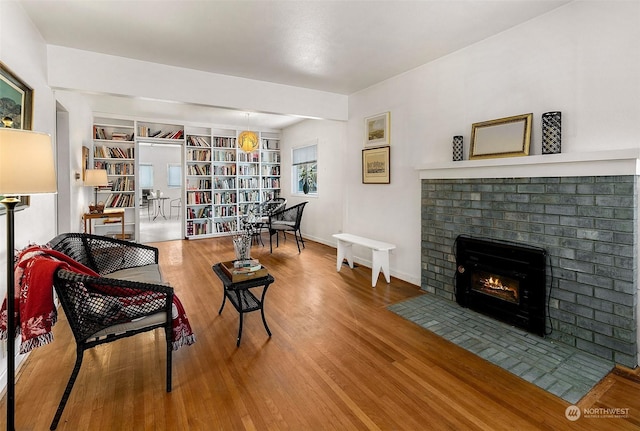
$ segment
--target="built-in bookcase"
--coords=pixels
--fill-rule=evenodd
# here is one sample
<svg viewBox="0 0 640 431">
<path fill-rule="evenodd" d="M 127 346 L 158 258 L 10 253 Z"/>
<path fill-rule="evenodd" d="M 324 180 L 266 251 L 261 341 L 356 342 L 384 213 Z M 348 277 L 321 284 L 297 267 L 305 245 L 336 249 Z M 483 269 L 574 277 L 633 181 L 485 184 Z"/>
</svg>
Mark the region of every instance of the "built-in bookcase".
<svg viewBox="0 0 640 431">
<path fill-rule="evenodd" d="M 184 140 L 184 125 L 149 122 L 137 122 L 137 138 L 145 138 L 145 141 L 153 142 L 154 138 L 164 143 L 164 140 Z"/>
<path fill-rule="evenodd" d="M 237 164 L 236 131 L 231 129 L 214 129 L 212 139 L 212 163 L 213 185 L 213 205 L 212 224 L 213 232 L 217 234 L 223 234 L 233 232 L 237 230 L 238 202 L 238 181 L 237 176 L 238 168 Z"/>
<path fill-rule="evenodd" d="M 109 118 L 95 118 L 93 128 L 93 168 L 98 169 L 106 169 L 110 186 L 101 187 L 98 192 L 98 202 L 104 203 L 106 211 L 117 209 L 125 210 L 125 234 L 127 239 L 134 239 L 136 235 L 135 210 L 136 202 L 135 159 L 136 155 L 135 146 L 135 121 Z M 120 224 L 114 224 L 108 223 L 109 219 L 95 221 L 95 233 L 102 235 L 120 235 Z"/>
<path fill-rule="evenodd" d="M 211 168 L 212 154 L 210 129 L 187 133 L 185 152 L 185 187 L 186 191 L 185 208 L 185 237 L 193 238 L 211 234 L 212 230 L 211 218 L 212 214 L 212 175 Z"/>
<path fill-rule="evenodd" d="M 260 156 L 261 161 L 260 172 L 261 176 L 260 191 L 260 201 L 263 202 L 279 196 L 280 190 L 281 161 L 280 148 L 280 140 L 277 134 L 262 133 Z"/>
<path fill-rule="evenodd" d="M 241 218 L 260 203 L 278 196 L 280 192 L 280 138 L 277 132 L 261 132 L 260 148 L 253 153 L 245 153 L 237 147 L 237 137 L 241 130 L 224 128 L 132 120 L 95 118 L 94 134 L 93 165 L 107 170 L 111 186 L 100 192 L 100 199 L 107 204 L 107 208 L 125 208 L 126 232 L 131 239 L 139 239 L 139 212 L 142 196 L 136 180 L 139 167 L 137 150 L 141 144 L 177 144 L 183 146 L 183 181 L 182 202 L 184 237 L 190 239 L 230 234 L 237 231 Z"/>
<path fill-rule="evenodd" d="M 187 165 L 187 198 L 195 193 L 204 193 L 202 197 L 207 198 L 209 189 L 202 188 L 209 185 L 200 181 L 211 178 L 211 202 L 204 205 L 210 213 L 208 217 L 211 224 L 207 226 L 208 231 L 198 231 L 194 228 L 196 223 L 205 224 L 205 220 L 198 219 L 196 212 L 193 224 L 187 223 L 186 238 L 196 238 L 205 235 L 223 235 L 237 231 L 241 219 L 260 203 L 278 196 L 280 192 L 280 139 L 278 133 L 263 133 L 260 149 L 249 154 L 237 148 L 237 134 L 241 131 L 232 129 L 217 129 L 213 128 L 211 134 L 210 145 L 210 170 L 209 172 L 203 160 L 193 160 L 196 154 L 205 159 L 209 153 L 205 151 L 194 153 L 193 150 L 199 149 L 198 144 L 189 142 L 189 135 L 187 141 L 186 155 Z M 187 220 L 194 214 L 187 208 Z"/>
</svg>

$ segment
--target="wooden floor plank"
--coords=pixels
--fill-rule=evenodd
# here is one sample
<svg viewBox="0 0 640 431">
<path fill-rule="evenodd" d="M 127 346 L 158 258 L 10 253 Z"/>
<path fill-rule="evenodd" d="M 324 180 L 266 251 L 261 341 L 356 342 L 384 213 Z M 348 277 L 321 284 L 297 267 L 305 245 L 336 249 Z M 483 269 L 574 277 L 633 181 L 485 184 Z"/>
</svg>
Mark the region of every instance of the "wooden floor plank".
<svg viewBox="0 0 640 431">
<path fill-rule="evenodd" d="M 210 268 L 214 263 L 234 258 L 230 237 L 206 240 L 158 242 L 162 272 L 183 302 L 198 340 L 195 345 L 173 352 L 173 391 L 167 394 L 164 389 L 165 351 L 161 330 L 129 338 L 88 351 L 58 430 L 340 430 L 562 430 L 566 429 L 631 430 L 640 428 L 640 379 L 636 374 L 612 373 L 579 404 L 580 408 L 629 408 L 629 417 L 617 419 L 593 418 L 570 422 L 564 415 L 568 403 L 548 393 L 385 309 L 388 305 L 423 294 L 417 287 L 394 278 L 389 285 L 382 279 L 371 289 L 370 268 L 360 266 L 335 271 L 335 249 L 310 241 L 300 254 L 293 240 L 282 241 L 271 255 L 267 247 L 253 246 L 252 255 L 268 267 L 276 280 L 268 290 L 264 312 L 273 335 L 269 339 L 258 313 L 247 314 L 240 348 L 235 345 L 239 316 L 229 303 L 219 316 L 223 287 Z M 75 361 L 75 345 L 65 317 L 61 313 L 52 344 L 35 350 L 20 369 L 16 392 L 16 430 L 47 430 Z M 5 416 L 0 417 L 0 427 L 4 428 Z"/>
</svg>

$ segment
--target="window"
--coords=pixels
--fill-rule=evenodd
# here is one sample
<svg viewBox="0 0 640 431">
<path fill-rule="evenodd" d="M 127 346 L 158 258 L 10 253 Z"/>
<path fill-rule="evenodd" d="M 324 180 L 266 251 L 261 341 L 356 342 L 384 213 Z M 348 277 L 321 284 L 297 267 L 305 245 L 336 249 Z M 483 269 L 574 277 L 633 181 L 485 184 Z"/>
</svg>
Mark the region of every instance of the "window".
<svg viewBox="0 0 640 431">
<path fill-rule="evenodd" d="M 168 188 L 181 188 L 181 180 L 182 176 L 181 171 L 181 164 L 168 164 L 168 168 L 167 179 Z"/>
<path fill-rule="evenodd" d="M 144 188 L 153 189 L 154 185 L 154 180 L 153 182 L 154 177 L 153 166 L 152 164 L 139 164 L 139 187 Z"/>
<path fill-rule="evenodd" d="M 317 195 L 317 144 L 294 148 L 292 151 L 292 192 Z"/>
</svg>

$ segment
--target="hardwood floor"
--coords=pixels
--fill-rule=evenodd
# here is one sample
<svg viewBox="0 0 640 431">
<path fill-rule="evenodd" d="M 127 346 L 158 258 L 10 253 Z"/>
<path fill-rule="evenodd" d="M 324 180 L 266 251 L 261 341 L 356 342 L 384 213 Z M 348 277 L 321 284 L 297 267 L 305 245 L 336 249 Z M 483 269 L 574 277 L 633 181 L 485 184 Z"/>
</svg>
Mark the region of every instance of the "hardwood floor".
<svg viewBox="0 0 640 431">
<path fill-rule="evenodd" d="M 372 290 L 369 267 L 335 270 L 335 249 L 310 241 L 300 254 L 291 238 L 270 254 L 267 247 L 254 246 L 251 254 L 269 268 L 276 280 L 266 296 L 266 317 L 273 335 L 269 339 L 257 312 L 246 316 L 241 346 L 235 347 L 239 316 L 229 304 L 220 316 L 217 312 L 222 300 L 222 285 L 210 268 L 213 263 L 234 258 L 230 238 L 217 239 L 158 243 L 163 273 L 184 304 L 198 341 L 173 353 L 173 392 L 164 392 L 164 344 L 160 330 L 101 346 L 86 353 L 84 363 L 59 426 L 59 430 L 442 430 L 625 430 L 640 429 L 639 380 L 635 374 L 612 373 L 580 403 L 581 408 L 629 408 L 629 416 L 623 419 L 589 418 L 571 422 L 565 418 L 566 402 L 386 310 L 386 305 L 422 294 L 417 287 L 393 278 L 388 286 L 382 278 Z M 34 351 L 20 370 L 16 391 L 16 430 L 47 430 L 75 361 L 75 344 L 63 314 L 54 330 L 55 342 Z M 0 427 L 5 428 L 5 402 L 3 398 Z"/>
</svg>

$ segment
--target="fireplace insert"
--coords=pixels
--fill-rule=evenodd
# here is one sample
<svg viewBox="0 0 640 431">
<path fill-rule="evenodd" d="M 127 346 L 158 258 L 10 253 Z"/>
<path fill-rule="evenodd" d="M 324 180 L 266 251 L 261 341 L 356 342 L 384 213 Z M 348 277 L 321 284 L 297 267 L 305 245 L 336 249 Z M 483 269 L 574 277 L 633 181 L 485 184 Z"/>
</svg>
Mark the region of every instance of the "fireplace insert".
<svg viewBox="0 0 640 431">
<path fill-rule="evenodd" d="M 460 305 L 490 316 L 538 335 L 545 336 L 546 251 L 542 248 L 516 243 L 487 239 L 482 239 L 461 235 L 456 238 L 455 247 L 456 265 L 455 292 L 456 300 Z"/>
</svg>

